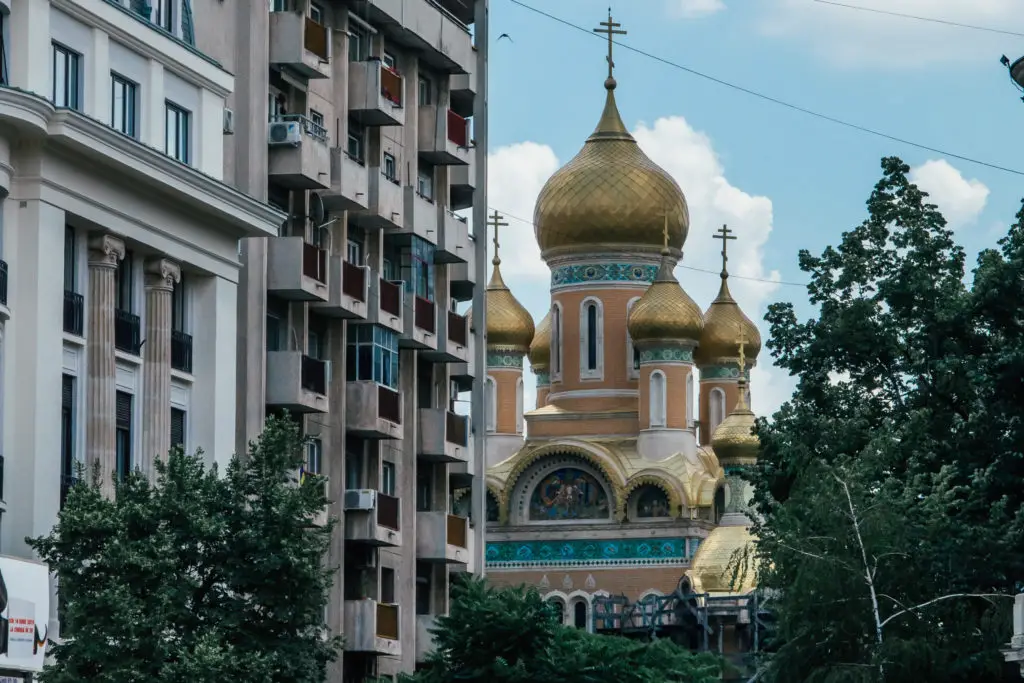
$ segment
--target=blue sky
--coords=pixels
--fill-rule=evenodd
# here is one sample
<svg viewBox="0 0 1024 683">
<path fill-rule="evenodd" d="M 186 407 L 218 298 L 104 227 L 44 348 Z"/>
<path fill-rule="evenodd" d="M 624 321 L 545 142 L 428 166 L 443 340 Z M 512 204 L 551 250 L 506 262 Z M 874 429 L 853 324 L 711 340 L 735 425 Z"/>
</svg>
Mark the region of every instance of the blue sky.
<svg viewBox="0 0 1024 683">
<path fill-rule="evenodd" d="M 621 48 L 616 53 L 617 98 L 623 118 L 649 154 L 676 177 L 690 202 L 692 227 L 683 264 L 717 271 L 717 247 L 707 235 L 725 220 L 748 242 L 729 263 L 733 272 L 790 282 L 807 280 L 795 263 L 798 249 L 817 251 L 864 218 L 864 202 L 880 175 L 879 158 L 895 154 L 907 161 L 953 220 L 959 239 L 971 253 L 994 243 L 1014 214 L 1024 193 L 1024 178 L 882 139 L 813 118 L 708 81 Z M 1024 170 L 1024 106 L 997 59 L 1005 52 L 1012 60 L 1024 53 L 1024 39 L 845 9 L 808 0 L 616 0 L 612 12 L 627 31 L 625 43 L 714 76 L 814 110 L 930 146 Z M 577 152 L 598 119 L 603 97 L 604 45 L 597 39 L 504 0 L 491 0 L 490 102 L 491 206 L 529 220 L 534 198 L 547 175 Z M 852 4 L 1024 32 L 1024 19 L 1010 0 L 848 0 Z M 512 219 L 503 250 L 507 282 L 539 321 L 547 306 L 546 282 L 529 249 L 531 226 Z M 607 3 L 590 0 L 526 1 L 530 4 L 589 29 L 606 18 Z M 800 288 L 737 282 L 737 297 L 757 322 L 771 300 L 804 300 Z M 769 371 L 767 353 L 762 355 L 761 410 L 775 409 L 792 386 L 782 373 Z M 717 288 L 717 276 L 680 269 L 680 282 L 705 307 Z M 502 32 L 514 39 L 494 42 Z"/>
</svg>

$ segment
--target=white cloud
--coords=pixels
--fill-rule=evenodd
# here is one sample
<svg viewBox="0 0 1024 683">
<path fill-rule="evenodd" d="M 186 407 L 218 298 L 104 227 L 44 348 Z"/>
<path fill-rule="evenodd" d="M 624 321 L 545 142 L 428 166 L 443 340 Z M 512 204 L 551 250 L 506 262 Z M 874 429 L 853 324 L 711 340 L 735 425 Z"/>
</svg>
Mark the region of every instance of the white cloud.
<svg viewBox="0 0 1024 683">
<path fill-rule="evenodd" d="M 667 0 L 669 14 L 674 17 L 686 19 L 693 19 L 700 18 L 711 15 L 726 9 L 726 6 L 722 0 Z"/>
<path fill-rule="evenodd" d="M 993 60 L 993 68 L 1002 48 L 1012 60 L 1018 56 L 1019 40 L 1011 36 L 837 6 L 809 0 L 772 0 L 761 4 L 759 27 L 764 33 L 789 42 L 803 42 L 827 61 L 845 67 L 876 67 L 900 69 L 968 61 Z M 889 12 L 1012 31 L 1024 29 L 1024 20 L 1018 0 L 855 0 L 846 4 Z"/>
<path fill-rule="evenodd" d="M 929 195 L 929 200 L 937 205 L 945 217 L 951 230 L 975 223 L 985 207 L 990 191 L 988 187 L 977 179 L 967 180 L 959 171 L 943 159 L 927 161 L 921 165 L 912 169 L 908 178 Z"/>
<path fill-rule="evenodd" d="M 638 124 L 633 133 L 643 150 L 677 180 L 687 197 L 692 221 L 681 267 L 676 271 L 681 284 L 703 309 L 707 307 L 718 292 L 721 244 L 711 236 L 723 224 L 728 224 L 739 238 L 729 244 L 729 271 L 734 275 L 771 281 L 780 279 L 777 271 L 769 271 L 764 264 L 764 248 L 772 229 L 772 203 L 768 197 L 751 195 L 730 184 L 708 136 L 692 128 L 683 117 L 658 118 L 653 125 Z M 532 218 L 535 199 L 548 176 L 560 165 L 550 147 L 534 143 L 522 143 L 497 149 L 488 157 L 490 207 L 525 218 Z M 549 271 L 540 258 L 532 227 L 509 218 L 511 229 L 506 229 L 501 239 L 502 267 L 506 282 L 539 323 L 549 307 Z M 771 367 L 768 351 L 763 351 L 752 380 L 758 413 L 772 414 L 790 394 L 794 383 L 786 374 Z M 766 336 L 766 325 L 762 322 L 765 306 L 773 300 L 778 284 L 733 278 L 729 282 L 734 297 Z M 535 404 L 535 388 L 532 373 L 527 373 L 525 397 L 528 409 Z M 710 273 L 694 271 L 687 267 L 714 271 Z"/>
</svg>

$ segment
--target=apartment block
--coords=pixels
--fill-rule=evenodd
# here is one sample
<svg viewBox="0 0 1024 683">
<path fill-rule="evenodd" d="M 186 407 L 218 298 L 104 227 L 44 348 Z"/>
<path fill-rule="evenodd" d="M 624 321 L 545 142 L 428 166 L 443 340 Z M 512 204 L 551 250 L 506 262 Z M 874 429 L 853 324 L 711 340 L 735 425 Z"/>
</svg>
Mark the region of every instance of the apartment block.
<svg viewBox="0 0 1024 683">
<path fill-rule="evenodd" d="M 235 447 L 237 315 L 240 277 L 239 240 L 276 235 L 285 213 L 223 181 L 225 106 L 236 80 L 225 67 L 196 49 L 191 0 L 140 3 L 116 0 L 0 0 L 0 355 L 0 554 L 31 558 L 24 538 L 49 533 L 81 465 L 100 464 L 109 491 L 114 477 L 136 467 L 152 473 L 153 461 L 175 444 L 204 449 L 211 461 L 229 458 Z M 50 599 L 49 635 L 59 637 L 56 600 Z"/>
<path fill-rule="evenodd" d="M 227 98 L 232 133 L 224 138 L 224 179 L 256 199 L 264 200 L 286 215 L 275 235 L 243 238 L 238 316 L 236 445 L 240 448 L 258 434 L 268 413 L 286 412 L 301 419 L 311 441 L 307 469 L 327 477 L 332 515 L 340 520 L 329 561 L 339 570 L 326 617 L 333 632 L 345 636 L 344 651 L 328 680 L 348 682 L 413 670 L 431 648 L 429 628 L 447 609 L 454 574 L 483 570 L 483 436 L 466 415 L 482 413 L 483 326 L 472 330 L 468 317 L 484 320 L 487 0 L 235 0 L 193 0 L 197 48 L 222 62 L 235 77 L 235 89 Z"/>
</svg>

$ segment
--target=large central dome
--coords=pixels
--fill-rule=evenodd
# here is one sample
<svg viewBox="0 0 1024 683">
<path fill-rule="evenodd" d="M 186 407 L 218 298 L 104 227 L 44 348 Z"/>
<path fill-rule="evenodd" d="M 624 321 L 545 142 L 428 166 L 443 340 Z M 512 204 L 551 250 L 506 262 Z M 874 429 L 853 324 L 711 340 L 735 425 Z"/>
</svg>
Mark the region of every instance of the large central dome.
<svg viewBox="0 0 1024 683">
<path fill-rule="evenodd" d="M 643 153 L 622 122 L 614 98 L 615 81 L 609 78 L 605 107 L 596 129 L 576 156 L 548 179 L 537 200 L 534 219 L 537 240 L 544 258 L 570 253 L 584 252 L 588 255 L 604 251 L 613 252 L 626 250 L 658 253 L 662 247 L 666 212 L 668 213 L 669 247 L 676 253 L 682 249 L 689 227 L 688 207 L 682 190 L 670 176 Z"/>
</svg>

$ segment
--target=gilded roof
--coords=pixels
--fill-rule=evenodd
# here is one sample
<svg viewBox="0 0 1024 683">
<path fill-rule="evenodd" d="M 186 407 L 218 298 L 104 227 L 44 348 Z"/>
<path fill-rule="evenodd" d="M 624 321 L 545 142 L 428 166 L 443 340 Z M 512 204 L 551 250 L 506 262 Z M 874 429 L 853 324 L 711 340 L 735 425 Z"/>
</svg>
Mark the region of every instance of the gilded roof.
<svg viewBox="0 0 1024 683">
<path fill-rule="evenodd" d="M 548 370 L 550 359 L 551 329 L 551 314 L 550 309 L 536 328 L 533 340 L 530 346 L 528 356 L 531 367 L 535 372 Z"/>
<path fill-rule="evenodd" d="M 715 430 L 712 436 L 711 445 L 723 465 L 743 465 L 755 463 L 759 454 L 760 444 L 758 437 L 753 433 L 755 418 L 746 401 L 746 381 L 741 377 L 738 388 L 739 396 L 735 409 Z"/>
<path fill-rule="evenodd" d="M 654 281 L 631 309 L 627 325 L 630 337 L 636 343 L 663 341 L 699 340 L 703 329 L 703 320 L 700 308 L 683 289 L 674 276 L 668 250 L 664 248 L 661 267 Z"/>
<path fill-rule="evenodd" d="M 643 153 L 622 122 L 614 97 L 615 80 L 609 78 L 605 106 L 597 127 L 576 156 L 547 180 L 538 197 L 534 217 L 536 235 L 543 257 L 578 251 L 620 250 L 627 246 L 639 250 L 654 251 L 661 247 L 664 216 L 668 215 L 671 248 L 677 253 L 685 242 L 689 225 L 688 207 L 682 191 L 673 179 Z"/>
<path fill-rule="evenodd" d="M 747 526 L 719 526 L 702 542 L 687 574 L 693 581 L 695 592 L 747 594 L 756 587 L 755 564 L 753 554 L 753 544 L 754 538 Z M 733 585 L 734 577 L 738 585 Z"/>
<path fill-rule="evenodd" d="M 718 295 L 704 314 L 703 319 L 703 332 L 700 338 L 700 344 L 694 355 L 696 361 L 700 364 L 709 364 L 717 362 L 721 359 L 736 359 L 739 355 L 739 339 L 745 339 L 745 353 L 748 360 L 755 360 L 761 348 L 761 337 L 756 325 L 746 316 L 732 297 L 728 287 L 728 275 L 723 272 L 722 282 Z"/>
<path fill-rule="evenodd" d="M 514 296 L 503 281 L 500 271 L 500 260 L 496 256 L 493 261 L 494 267 L 491 279 L 486 289 L 486 336 L 488 349 L 526 353 L 529 349 L 535 333 L 534 323 L 531 315 Z"/>
</svg>

